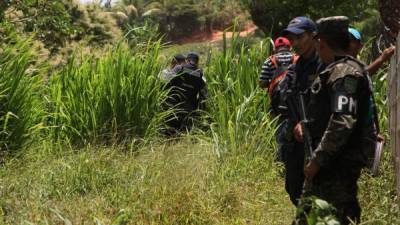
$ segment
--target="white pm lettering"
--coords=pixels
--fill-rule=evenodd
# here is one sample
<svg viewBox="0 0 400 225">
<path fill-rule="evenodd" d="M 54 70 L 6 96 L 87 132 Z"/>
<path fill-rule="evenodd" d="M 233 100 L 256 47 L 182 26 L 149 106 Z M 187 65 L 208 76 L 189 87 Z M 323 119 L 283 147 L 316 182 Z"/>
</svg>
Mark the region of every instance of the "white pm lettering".
<svg viewBox="0 0 400 225">
<path fill-rule="evenodd" d="M 338 108 L 341 112 L 343 110 L 343 106 L 348 104 L 349 103 L 349 99 L 345 96 L 339 96 L 338 99 Z"/>
<path fill-rule="evenodd" d="M 349 111 L 353 113 L 357 113 L 357 101 L 352 98 L 351 96 L 350 98 Z"/>
<path fill-rule="evenodd" d="M 338 96 L 338 110 L 341 111 L 345 111 L 345 110 L 351 113 L 356 113 L 357 111 L 357 102 L 354 98 L 341 95 L 342 96 Z"/>
</svg>

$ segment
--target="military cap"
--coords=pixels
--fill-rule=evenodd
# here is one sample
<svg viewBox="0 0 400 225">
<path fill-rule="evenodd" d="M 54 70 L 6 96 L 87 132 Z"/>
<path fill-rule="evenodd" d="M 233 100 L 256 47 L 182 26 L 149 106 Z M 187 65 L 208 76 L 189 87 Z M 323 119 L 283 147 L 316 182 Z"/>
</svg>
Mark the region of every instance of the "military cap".
<svg viewBox="0 0 400 225">
<path fill-rule="evenodd" d="M 348 17 L 344 16 L 335 16 L 331 17 L 328 17 L 319 19 L 317 22 L 317 33 L 319 37 L 325 37 L 336 36 L 348 35 L 349 21 Z"/>
</svg>

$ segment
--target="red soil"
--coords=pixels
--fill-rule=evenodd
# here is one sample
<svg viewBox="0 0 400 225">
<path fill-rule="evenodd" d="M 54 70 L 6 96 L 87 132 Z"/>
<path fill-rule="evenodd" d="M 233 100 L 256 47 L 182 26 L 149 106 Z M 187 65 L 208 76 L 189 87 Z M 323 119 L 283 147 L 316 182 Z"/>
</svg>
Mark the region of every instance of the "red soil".
<svg viewBox="0 0 400 225">
<path fill-rule="evenodd" d="M 185 37 L 176 41 L 180 44 L 183 44 L 201 42 L 207 42 L 205 41 L 214 42 L 219 41 L 223 39 L 223 31 L 215 30 L 217 31 L 209 32 L 202 32 L 192 35 L 194 36 L 189 37 Z M 253 24 L 249 24 L 244 30 L 239 32 L 239 36 L 241 37 L 245 37 L 253 33 L 258 28 Z M 227 38 L 231 38 L 233 34 L 233 32 L 226 32 L 226 36 Z"/>
</svg>

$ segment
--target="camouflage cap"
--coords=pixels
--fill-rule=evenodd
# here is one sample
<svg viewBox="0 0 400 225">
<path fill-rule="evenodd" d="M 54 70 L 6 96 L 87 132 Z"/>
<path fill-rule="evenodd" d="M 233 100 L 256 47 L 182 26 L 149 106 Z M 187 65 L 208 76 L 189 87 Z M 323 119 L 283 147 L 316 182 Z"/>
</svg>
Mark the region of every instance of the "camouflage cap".
<svg viewBox="0 0 400 225">
<path fill-rule="evenodd" d="M 335 36 L 348 35 L 349 21 L 348 17 L 344 16 L 334 16 L 332 17 L 328 17 L 319 19 L 317 22 L 317 32 L 319 37 Z"/>
</svg>

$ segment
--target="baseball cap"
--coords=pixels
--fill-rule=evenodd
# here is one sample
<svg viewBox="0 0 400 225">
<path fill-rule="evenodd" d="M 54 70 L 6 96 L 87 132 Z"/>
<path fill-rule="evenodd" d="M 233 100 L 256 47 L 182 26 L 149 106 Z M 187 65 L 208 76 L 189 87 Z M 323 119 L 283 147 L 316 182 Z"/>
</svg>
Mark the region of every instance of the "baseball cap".
<svg viewBox="0 0 400 225">
<path fill-rule="evenodd" d="M 359 31 L 354 28 L 349 28 L 348 30 L 351 35 L 352 38 L 356 40 L 361 42 L 361 35 Z"/>
<path fill-rule="evenodd" d="M 199 60 L 199 55 L 195 52 L 189 52 L 186 57 L 188 59 L 192 59 Z"/>
<path fill-rule="evenodd" d="M 293 33 L 294 34 L 298 35 L 303 33 L 307 31 L 311 32 L 316 31 L 316 24 L 309 18 L 304 16 L 300 16 L 295 18 L 290 21 L 286 29 L 283 30 L 283 34 Z"/>
<path fill-rule="evenodd" d="M 275 48 L 278 48 L 284 46 L 291 47 L 291 43 L 290 42 L 287 38 L 283 37 L 277 37 L 279 38 L 275 39 L 274 44 Z"/>
</svg>

